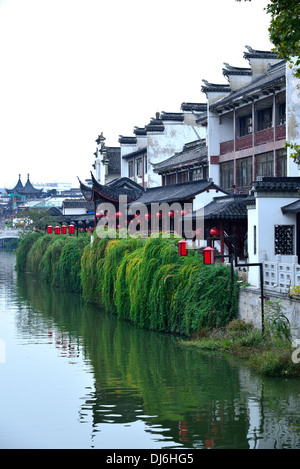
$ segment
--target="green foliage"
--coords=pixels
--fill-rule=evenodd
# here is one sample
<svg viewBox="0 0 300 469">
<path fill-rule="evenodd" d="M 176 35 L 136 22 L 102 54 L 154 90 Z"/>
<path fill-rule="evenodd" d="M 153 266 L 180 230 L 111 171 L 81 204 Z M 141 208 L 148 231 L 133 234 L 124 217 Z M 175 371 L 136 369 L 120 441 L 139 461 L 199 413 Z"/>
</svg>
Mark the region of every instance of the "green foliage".
<svg viewBox="0 0 300 469">
<path fill-rule="evenodd" d="M 37 232 L 33 232 L 22 238 L 19 244 L 16 254 L 16 269 L 21 272 L 22 271 L 26 271 L 27 265 L 27 257 L 29 253 L 31 248 L 34 244 L 40 237 L 41 235 Z"/>
<path fill-rule="evenodd" d="M 81 259 L 85 247 L 89 243 L 90 239 L 87 237 L 70 238 L 62 248 L 57 264 L 57 268 L 53 271 L 52 284 L 53 285 L 62 289 L 74 292 L 81 292 Z"/>
<path fill-rule="evenodd" d="M 89 235 L 85 236 L 71 238 L 67 236 L 57 236 L 32 232 L 22 238 L 17 250 L 16 261 L 16 267 L 18 271 L 29 271 L 35 274 L 36 276 L 54 286 L 72 291 L 81 292 L 81 280 L 80 276 L 81 266 L 81 259 L 85 246 L 89 243 L 90 239 Z"/>
<path fill-rule="evenodd" d="M 236 281 L 232 292 L 230 267 L 220 263 L 213 266 L 204 266 L 202 256 L 191 250 L 187 257 L 179 257 L 178 252 L 178 239 L 160 238 L 143 239 L 138 237 L 134 238 L 104 239 L 95 238 L 91 245 L 89 236 L 75 237 L 31 234 L 22 240 L 18 254 L 22 266 L 26 266 L 40 278 L 53 286 L 69 291 L 80 292 L 86 301 L 97 303 L 106 310 L 115 313 L 121 318 L 126 319 L 141 327 L 188 335 L 201 329 L 226 325 L 236 315 L 238 289 Z"/>
<path fill-rule="evenodd" d="M 34 209 L 26 209 L 21 211 L 16 215 L 19 220 L 18 224 L 22 228 L 24 235 L 26 235 L 34 230 L 45 230 L 48 224 L 53 226 L 57 225 L 60 221 L 60 217 L 56 217 L 51 215 L 50 211 L 47 209 L 40 209 L 36 208 Z"/>
<path fill-rule="evenodd" d="M 55 275 L 63 246 L 67 243 L 68 239 L 67 237 L 59 237 L 52 237 L 51 243 L 47 247 L 41 259 L 39 266 L 39 275 L 40 279 L 48 283 L 53 284 L 53 279 Z"/>
<path fill-rule="evenodd" d="M 270 16 L 269 36 L 271 43 L 273 43 L 276 51 L 279 58 L 284 59 L 291 63 L 291 65 L 295 66 L 295 77 L 300 78 L 300 30 L 299 26 L 300 10 L 300 4 L 299 0 L 269 0 L 269 1 L 265 10 Z M 242 0 L 235 0 L 239 2 Z"/>
<path fill-rule="evenodd" d="M 285 142 L 285 149 L 289 148 L 294 151 L 290 154 L 290 156 L 295 162 L 299 162 L 300 160 L 300 145 L 293 143 Z"/>
<path fill-rule="evenodd" d="M 286 340 L 290 340 L 291 336 L 290 329 L 290 324 L 288 319 L 282 310 L 282 304 L 281 299 L 277 301 L 268 301 L 266 305 L 265 322 L 265 330 L 269 333 L 276 338 L 282 338 Z"/>
<path fill-rule="evenodd" d="M 27 270 L 36 274 L 39 272 L 39 266 L 44 253 L 48 246 L 51 242 L 53 238 L 52 236 L 48 235 L 41 235 L 32 246 L 27 256 Z"/>
<path fill-rule="evenodd" d="M 299 376 L 299 365 L 294 363 L 291 358 L 292 354 L 292 349 L 288 346 L 286 341 L 285 343 L 278 342 L 278 344 L 267 349 L 262 351 L 261 353 L 257 353 L 252 355 L 249 360 L 249 365 L 254 371 L 263 375 L 275 377 L 282 376 Z"/>
</svg>

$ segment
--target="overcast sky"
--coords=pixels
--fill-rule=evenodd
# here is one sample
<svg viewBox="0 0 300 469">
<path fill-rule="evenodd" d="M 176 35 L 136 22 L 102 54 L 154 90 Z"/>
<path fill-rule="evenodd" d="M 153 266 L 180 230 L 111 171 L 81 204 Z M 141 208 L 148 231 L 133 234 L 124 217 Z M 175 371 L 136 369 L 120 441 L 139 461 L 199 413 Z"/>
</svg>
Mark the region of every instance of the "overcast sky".
<svg viewBox="0 0 300 469">
<path fill-rule="evenodd" d="M 157 111 L 180 112 L 181 102 L 205 102 L 205 95 L 201 94 L 202 79 L 217 83 L 226 83 L 221 71 L 225 61 L 234 66 L 250 66 L 243 58 L 245 45 L 264 50 L 271 49 L 268 32 L 270 18 L 263 9 L 268 2 L 264 0 L 238 3 L 233 0 L 8 0 L 0 0 L 0 154 L 1 158 L 0 187 L 13 187 L 17 182 L 19 172 L 25 185 L 28 172 L 33 183 L 54 182 L 71 182 L 77 187 L 77 175 L 82 181 L 90 177 L 98 135 L 103 132 L 108 146 L 118 145 L 118 135 L 133 135 L 134 126 L 146 126 Z"/>
</svg>

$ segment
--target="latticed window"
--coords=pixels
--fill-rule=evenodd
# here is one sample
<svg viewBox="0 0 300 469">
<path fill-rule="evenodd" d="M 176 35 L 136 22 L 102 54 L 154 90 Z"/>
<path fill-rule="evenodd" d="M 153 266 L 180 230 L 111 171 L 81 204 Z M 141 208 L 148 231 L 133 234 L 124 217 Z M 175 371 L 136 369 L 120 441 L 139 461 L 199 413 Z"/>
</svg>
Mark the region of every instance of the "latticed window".
<svg viewBox="0 0 300 469">
<path fill-rule="evenodd" d="M 275 225 L 275 254 L 288 255 L 294 255 L 294 225 Z"/>
<path fill-rule="evenodd" d="M 258 111 L 258 130 L 261 130 L 272 127 L 272 107 L 271 107 Z"/>
<path fill-rule="evenodd" d="M 228 162 L 222 163 L 220 165 L 220 171 L 221 187 L 226 189 L 230 189 L 233 187 L 234 183 L 234 164 L 233 160 Z"/>
<path fill-rule="evenodd" d="M 275 174 L 273 174 L 274 160 L 273 152 L 269 152 L 261 154 L 260 154 L 256 156 L 256 176 L 264 176 L 271 177 Z"/>
<path fill-rule="evenodd" d="M 248 158 L 238 159 L 236 163 L 237 167 L 237 186 L 239 187 L 250 186 L 253 178 L 252 177 L 252 157 L 246 157 Z"/>
</svg>

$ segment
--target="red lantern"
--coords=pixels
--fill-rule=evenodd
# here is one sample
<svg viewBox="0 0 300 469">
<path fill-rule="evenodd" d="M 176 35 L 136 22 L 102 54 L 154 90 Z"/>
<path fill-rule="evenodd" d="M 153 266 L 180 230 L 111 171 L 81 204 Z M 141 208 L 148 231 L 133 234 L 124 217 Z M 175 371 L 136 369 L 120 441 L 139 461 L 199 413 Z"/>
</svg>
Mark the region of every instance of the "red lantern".
<svg viewBox="0 0 300 469">
<path fill-rule="evenodd" d="M 186 209 L 182 209 L 184 210 L 181 210 L 181 216 L 184 216 L 189 214 L 190 212 L 190 211 Z"/>
<path fill-rule="evenodd" d="M 104 215 L 103 212 L 97 212 L 96 215 L 96 217 L 101 219 Z"/>
<path fill-rule="evenodd" d="M 220 234 L 220 229 L 214 227 L 214 229 L 213 227 L 210 231 L 211 236 L 219 236 Z"/>
<path fill-rule="evenodd" d="M 168 212 L 168 216 L 171 218 L 174 218 L 175 214 L 174 210 L 172 210 Z"/>
<path fill-rule="evenodd" d="M 61 232 L 62 234 L 66 234 L 67 230 L 67 228 L 64 224 L 61 228 Z"/>
<path fill-rule="evenodd" d="M 207 248 L 203 249 L 204 259 L 204 263 L 205 265 L 209 265 L 214 264 L 214 249 L 210 247 L 205 247 Z"/>
<path fill-rule="evenodd" d="M 117 212 L 116 215 L 117 218 L 121 218 L 123 215 L 123 213 L 121 212 Z"/>
<path fill-rule="evenodd" d="M 196 236 L 198 237 L 202 237 L 203 235 L 203 230 L 201 229 L 197 229 L 196 232 Z"/>
<path fill-rule="evenodd" d="M 69 234 L 74 234 L 75 232 L 75 226 L 71 224 L 71 226 L 70 224 L 68 228 L 69 230 Z"/>
<path fill-rule="evenodd" d="M 187 254 L 187 241 L 185 240 L 181 240 L 180 242 L 179 240 L 178 246 L 179 250 L 178 252 L 180 256 L 186 256 Z"/>
<path fill-rule="evenodd" d="M 162 217 L 162 212 L 160 211 L 156 213 L 156 218 L 161 219 Z"/>
<path fill-rule="evenodd" d="M 150 213 L 146 213 L 145 216 L 145 220 L 150 220 L 151 218 L 151 214 Z"/>
<path fill-rule="evenodd" d="M 48 226 L 47 227 L 47 232 L 48 234 L 52 234 L 52 226 L 50 225 Z"/>
<path fill-rule="evenodd" d="M 57 226 L 55 228 L 55 234 L 60 234 L 60 228 L 61 227 Z"/>
</svg>

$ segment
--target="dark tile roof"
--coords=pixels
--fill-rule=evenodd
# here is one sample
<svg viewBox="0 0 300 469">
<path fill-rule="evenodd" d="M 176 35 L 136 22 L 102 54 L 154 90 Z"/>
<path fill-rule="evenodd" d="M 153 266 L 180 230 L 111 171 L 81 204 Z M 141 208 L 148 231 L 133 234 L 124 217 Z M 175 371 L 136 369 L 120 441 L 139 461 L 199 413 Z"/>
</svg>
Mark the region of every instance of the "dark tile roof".
<svg viewBox="0 0 300 469">
<path fill-rule="evenodd" d="M 224 69 L 223 67 L 223 75 L 226 76 L 234 75 L 243 76 L 251 76 L 252 74 L 252 69 L 250 68 L 233 67 L 226 63 L 224 63 L 225 67 Z"/>
<path fill-rule="evenodd" d="M 246 59 L 253 58 L 276 59 L 277 57 L 276 53 L 271 51 L 266 51 L 256 50 L 247 45 L 245 46 L 248 51 L 249 52 L 244 52 L 244 58 Z"/>
<path fill-rule="evenodd" d="M 159 163 L 153 164 L 154 171 L 158 173 L 177 167 L 185 166 L 189 163 L 193 164 L 198 163 L 203 163 L 207 162 L 207 148 L 205 139 L 188 143 L 184 146 L 182 151 L 177 153 L 171 157 Z"/>
<path fill-rule="evenodd" d="M 122 156 L 122 159 L 128 159 L 137 156 L 147 153 L 147 147 L 142 147 L 144 148 L 139 148 L 139 149 L 129 153 Z"/>
<path fill-rule="evenodd" d="M 206 80 L 202 80 L 204 84 L 201 88 L 201 91 L 204 93 L 212 92 L 229 93 L 231 92 L 231 89 L 229 84 L 220 84 L 210 83 Z"/>
<path fill-rule="evenodd" d="M 63 201 L 63 207 L 64 209 L 79 208 L 84 208 L 88 211 L 92 211 L 94 210 L 94 206 L 93 203 L 90 203 L 88 202 L 84 199 L 67 199 Z"/>
<path fill-rule="evenodd" d="M 212 179 L 204 179 L 195 181 L 178 184 L 171 184 L 171 185 L 148 188 L 145 191 L 134 203 L 141 203 L 147 205 L 155 203 L 169 203 L 178 202 L 190 199 L 197 195 L 210 189 L 215 189 L 220 191 L 226 193 L 223 189 L 213 183 Z"/>
<path fill-rule="evenodd" d="M 126 136 L 120 135 L 118 141 L 121 144 L 129 144 L 133 145 L 137 144 L 137 138 L 133 136 Z"/>
<path fill-rule="evenodd" d="M 295 214 L 300 213 L 300 199 L 297 200 L 287 205 L 282 207 L 281 208 L 283 214 Z"/>
<path fill-rule="evenodd" d="M 91 172 L 92 180 L 92 186 L 88 186 L 84 184 L 79 180 L 80 186 L 81 191 L 84 197 L 88 201 L 92 201 L 101 199 L 109 202 L 113 202 L 118 203 L 120 196 L 127 196 L 128 202 L 131 202 L 135 200 L 144 192 L 144 188 L 127 178 L 119 178 L 113 181 L 109 184 L 103 185 L 98 182 L 94 176 Z"/>
<path fill-rule="evenodd" d="M 146 136 L 146 131 L 145 127 L 134 127 L 134 134 L 137 135 L 142 136 L 140 135 L 145 136 Z"/>
<path fill-rule="evenodd" d="M 222 197 L 215 197 L 213 201 L 204 207 L 204 218 L 212 220 L 216 219 L 231 220 L 243 219 L 247 219 L 247 208 L 245 202 L 247 195 L 237 195 L 233 194 L 231 195 Z"/>
<path fill-rule="evenodd" d="M 228 104 L 234 100 L 238 99 L 240 97 L 258 92 L 265 87 L 274 86 L 280 84 L 285 83 L 286 70 L 285 68 L 286 62 L 283 60 L 276 64 L 277 65 L 270 66 L 268 72 L 264 75 L 254 79 L 247 85 L 234 91 L 230 92 L 231 90 L 229 89 L 230 94 L 223 98 L 215 102 L 210 105 L 210 109 L 213 110 Z M 220 87 L 222 85 L 214 85 Z"/>
<path fill-rule="evenodd" d="M 184 111 L 206 112 L 207 110 L 207 103 L 197 103 L 185 102 L 181 104 L 181 109 Z"/>
<path fill-rule="evenodd" d="M 253 184 L 251 190 L 257 192 L 298 192 L 300 188 L 300 177 L 262 177 L 251 183 Z"/>
<path fill-rule="evenodd" d="M 157 114 L 156 118 L 151 118 L 150 122 L 149 124 L 145 126 L 146 131 L 149 132 L 163 132 L 164 130 L 164 125 L 162 120 Z"/>
<path fill-rule="evenodd" d="M 6 189 L 7 194 L 8 193 L 17 193 L 21 196 L 26 196 L 31 197 L 42 196 L 43 194 L 43 189 L 38 189 L 34 188 L 30 181 L 29 174 L 27 176 L 27 181 L 24 187 L 22 183 L 19 174 L 19 179 L 17 185 L 12 189 Z"/>
<path fill-rule="evenodd" d="M 179 113 L 165 112 L 163 110 L 160 117 L 162 121 L 175 121 L 182 122 L 184 121 L 184 117 L 183 113 Z"/>
</svg>

